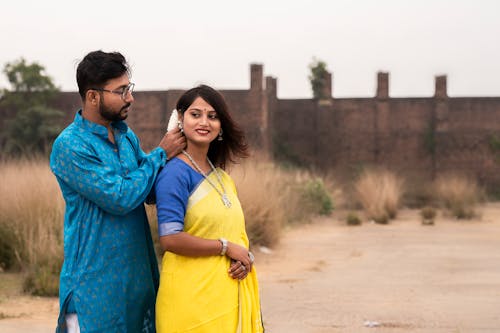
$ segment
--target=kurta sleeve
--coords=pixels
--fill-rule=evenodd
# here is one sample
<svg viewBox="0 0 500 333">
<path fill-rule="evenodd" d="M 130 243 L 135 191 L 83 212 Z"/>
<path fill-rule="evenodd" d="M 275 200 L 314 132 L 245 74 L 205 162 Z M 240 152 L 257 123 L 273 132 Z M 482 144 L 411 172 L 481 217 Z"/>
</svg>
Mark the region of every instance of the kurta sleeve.
<svg viewBox="0 0 500 333">
<path fill-rule="evenodd" d="M 137 168 L 124 175 L 101 159 L 92 146 L 84 140 L 77 143 L 67 136 L 61 136 L 53 143 L 50 165 L 52 170 L 56 177 L 82 196 L 91 201 L 108 213 L 116 215 L 125 215 L 143 203 L 154 183 L 158 170 L 165 165 L 166 159 L 165 151 L 161 148 L 157 148 L 149 154 L 143 154 Z M 136 149 L 140 149 L 136 142 Z"/>
</svg>

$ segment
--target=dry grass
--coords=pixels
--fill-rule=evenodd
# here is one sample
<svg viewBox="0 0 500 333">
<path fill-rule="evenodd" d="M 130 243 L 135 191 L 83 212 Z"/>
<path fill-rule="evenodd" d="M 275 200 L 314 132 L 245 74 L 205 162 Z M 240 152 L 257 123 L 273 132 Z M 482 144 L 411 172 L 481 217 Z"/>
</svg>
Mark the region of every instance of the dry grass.
<svg viewBox="0 0 500 333">
<path fill-rule="evenodd" d="M 64 213 L 64 203 L 56 180 L 51 172 L 47 161 L 36 159 L 31 160 L 11 161 L 0 162 L 0 184 L 2 184 L 0 191 L 0 224 L 3 230 L 8 230 L 12 238 L 11 242 L 16 259 L 13 265 L 22 268 L 26 268 L 48 259 L 62 255 L 62 224 Z"/>
<path fill-rule="evenodd" d="M 356 182 L 355 187 L 356 196 L 363 208 L 367 217 L 378 223 L 388 223 L 389 220 L 396 217 L 399 206 L 403 193 L 403 180 L 388 170 L 377 170 L 373 169 L 364 171 Z"/>
<path fill-rule="evenodd" d="M 328 186 L 334 187 L 332 178 L 328 179 L 328 184 L 324 184 L 322 180 L 309 172 L 294 170 L 285 170 L 262 156 L 258 155 L 254 158 L 250 159 L 239 165 L 233 166 L 229 172 L 236 184 L 240 201 L 244 211 L 248 236 L 251 244 L 273 247 L 279 242 L 282 228 L 285 224 L 303 222 L 308 222 L 314 215 L 323 213 L 327 214 L 332 208 L 332 200 L 329 194 Z M 149 219 L 157 253 L 162 251 L 158 243 L 156 207 L 146 205 L 146 209 Z M 333 192 L 335 197 L 341 202 L 341 190 L 337 189 Z"/>
<path fill-rule="evenodd" d="M 334 177 L 329 177 L 326 182 L 321 178 L 307 171 L 282 169 L 276 164 L 267 160 L 260 155 L 234 168 L 231 173 L 238 189 L 238 194 L 244 210 L 248 234 L 252 243 L 273 247 L 279 240 L 283 225 L 294 223 L 309 222 L 314 215 L 327 215 L 332 211 L 335 200 L 342 202 L 342 191 L 335 187 Z"/>
<path fill-rule="evenodd" d="M 468 177 L 458 174 L 450 174 L 439 177 L 434 183 L 436 195 L 439 201 L 448 211 L 451 215 L 459 219 L 470 219 L 478 215 L 477 214 L 475 207 L 484 197 L 484 192 L 478 185 L 476 181 Z"/>
<path fill-rule="evenodd" d="M 0 190 L 0 232 L 2 236 L 0 246 L 5 252 L 0 257 L 4 268 L 20 269 L 26 274 L 24 289 L 33 293 L 53 295 L 57 294 L 57 284 L 52 281 L 57 278 L 63 258 L 62 229 L 64 210 L 64 203 L 56 180 L 50 171 L 47 160 L 39 159 L 0 162 L 0 182 L 2 186 Z"/>
<path fill-rule="evenodd" d="M 278 243 L 282 226 L 286 223 L 287 214 L 285 208 L 287 198 L 290 198 L 291 191 L 287 184 L 286 173 L 278 169 L 274 164 L 266 162 L 261 163 L 251 160 L 242 165 L 238 165 L 231 171 L 231 175 L 237 186 L 239 198 L 245 214 L 247 231 L 251 244 L 256 244 L 272 246 Z"/>
<path fill-rule="evenodd" d="M 286 184 L 286 173 L 278 169 L 274 164 L 266 162 L 261 162 L 249 161 L 244 164 L 233 167 L 230 173 L 236 184 L 238 189 L 238 195 L 245 214 L 247 231 L 251 244 L 258 245 L 272 246 L 278 243 L 282 227 L 286 222 L 287 215 L 285 209 L 285 205 L 286 199 L 290 197 L 291 190 Z M 158 254 L 163 253 L 158 241 L 157 211 L 155 205 L 146 205 L 146 210 L 151 227 L 154 242 Z"/>
<path fill-rule="evenodd" d="M 145 207 L 146 212 L 151 231 L 153 243 L 160 263 L 161 263 L 161 258 L 164 252 L 160 245 L 158 231 L 158 225 L 157 214 L 156 205 L 152 204 L 146 204 Z"/>
<path fill-rule="evenodd" d="M 26 273 L 24 289 L 34 294 L 53 295 L 57 294 L 59 273 L 63 258 L 63 236 L 64 202 L 57 181 L 51 172 L 47 161 L 43 159 L 30 159 L 32 160 L 0 161 L 0 249 L 0 269 L 20 270 Z M 258 245 L 274 246 L 279 242 L 282 226 L 287 223 L 299 221 L 309 221 L 314 214 L 328 213 L 333 208 L 329 188 L 334 186 L 330 178 L 327 184 L 310 172 L 283 170 L 273 163 L 259 157 L 248 160 L 245 164 L 236 166 L 231 170 L 231 174 L 237 185 L 240 200 L 244 209 L 248 234 L 252 244 Z M 161 253 L 158 244 L 156 211 L 154 206 L 146 206 L 151 228 L 157 251 Z M 341 191 L 337 188 L 333 195 L 341 202 Z"/>
<path fill-rule="evenodd" d="M 319 175 L 323 182 L 326 190 L 330 196 L 332 201 L 335 208 L 336 209 L 346 208 L 347 204 L 347 199 L 344 191 L 344 187 L 340 183 L 338 180 L 338 176 L 333 172 L 328 172 Z"/>
</svg>

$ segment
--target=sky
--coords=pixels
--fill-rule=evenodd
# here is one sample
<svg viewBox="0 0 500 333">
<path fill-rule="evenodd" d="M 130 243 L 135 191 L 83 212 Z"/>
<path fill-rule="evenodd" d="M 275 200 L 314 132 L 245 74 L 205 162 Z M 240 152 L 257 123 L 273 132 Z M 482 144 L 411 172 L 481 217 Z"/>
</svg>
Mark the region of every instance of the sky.
<svg viewBox="0 0 500 333">
<path fill-rule="evenodd" d="M 324 61 L 333 75 L 333 97 L 371 97 L 375 95 L 377 71 L 390 72 L 390 97 L 428 97 L 434 94 L 434 76 L 447 75 L 449 96 L 500 96 L 500 0 L 490 0 L 256 0 L 250 1 L 226 0 L 196 1 L 192 0 L 136 1 L 7 0 L 2 2 L 0 10 L 0 66 L 23 57 L 29 62 L 37 62 L 45 67 L 46 72 L 63 91 L 77 91 L 75 72 L 79 60 L 88 52 L 99 49 L 124 53 L 132 68 L 132 81 L 136 83 L 136 90 L 186 89 L 201 83 L 208 84 L 218 89 L 249 89 L 249 63 L 264 64 L 264 75 L 278 78 L 278 98 L 310 98 L 312 94 L 308 78 L 309 66 L 315 58 Z M 3 71 L 0 76 L 0 88 L 10 88 Z"/>
</svg>

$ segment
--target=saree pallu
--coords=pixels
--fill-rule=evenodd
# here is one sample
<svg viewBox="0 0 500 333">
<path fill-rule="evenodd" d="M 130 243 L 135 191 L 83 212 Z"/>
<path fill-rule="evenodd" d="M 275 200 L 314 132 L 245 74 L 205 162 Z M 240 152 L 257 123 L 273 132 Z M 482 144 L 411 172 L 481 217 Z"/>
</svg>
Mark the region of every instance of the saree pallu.
<svg viewBox="0 0 500 333">
<path fill-rule="evenodd" d="M 226 256 L 192 257 L 178 255 L 166 251 L 163 257 L 159 288 L 156 306 L 156 318 L 157 332 L 162 333 L 186 332 L 195 333 L 256 333 L 263 332 L 257 276 L 255 266 L 245 279 L 239 281 L 229 277 L 230 258 Z M 232 205 L 229 209 L 222 202 L 220 196 L 204 178 L 189 197 L 184 222 L 184 231 L 194 236 L 209 239 L 225 238 L 229 241 L 248 248 L 249 243 L 245 228 L 243 212 L 237 196 L 233 181 L 223 170 L 218 169 Z M 209 176 L 213 183 L 219 185 L 213 171 Z"/>
</svg>

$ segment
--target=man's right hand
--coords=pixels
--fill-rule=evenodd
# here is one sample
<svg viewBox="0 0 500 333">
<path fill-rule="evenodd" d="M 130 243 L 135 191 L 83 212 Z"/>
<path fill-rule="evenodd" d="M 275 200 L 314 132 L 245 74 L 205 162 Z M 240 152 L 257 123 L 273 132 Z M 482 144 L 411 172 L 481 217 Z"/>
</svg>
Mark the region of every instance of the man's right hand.
<svg viewBox="0 0 500 333">
<path fill-rule="evenodd" d="M 159 143 L 159 147 L 164 149 L 169 159 L 173 158 L 181 152 L 186 146 L 186 141 L 185 137 L 178 128 L 176 128 L 167 132 Z"/>
</svg>

